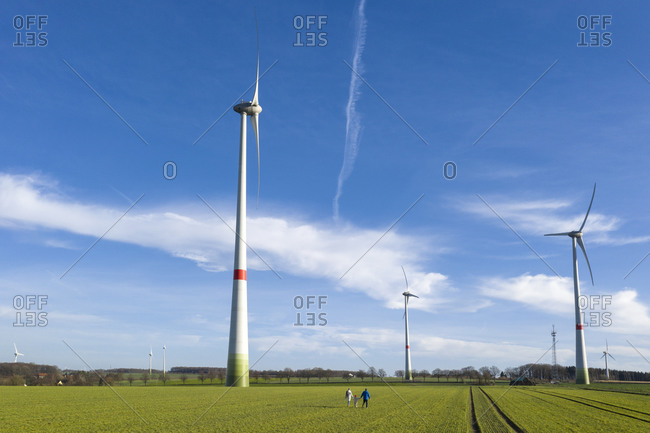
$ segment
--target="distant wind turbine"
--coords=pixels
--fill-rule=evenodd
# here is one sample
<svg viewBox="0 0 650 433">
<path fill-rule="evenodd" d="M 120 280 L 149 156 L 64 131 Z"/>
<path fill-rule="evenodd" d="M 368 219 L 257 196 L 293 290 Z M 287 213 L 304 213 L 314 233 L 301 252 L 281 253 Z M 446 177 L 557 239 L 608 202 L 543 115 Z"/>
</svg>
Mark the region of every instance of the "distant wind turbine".
<svg viewBox="0 0 650 433">
<path fill-rule="evenodd" d="M 237 204 L 235 252 L 229 345 L 226 378 L 226 386 L 248 387 L 249 381 L 247 294 L 246 225 L 246 133 L 247 129 L 246 118 L 250 115 L 257 146 L 258 168 L 258 202 L 259 200 L 259 180 L 260 170 L 259 147 L 259 118 L 262 108 L 259 104 L 258 94 L 259 74 L 259 34 L 257 30 L 257 18 L 255 18 L 257 39 L 257 69 L 254 96 L 251 102 L 243 102 L 233 107 L 234 111 L 241 114 L 240 135 L 239 176 Z"/>
<path fill-rule="evenodd" d="M 14 350 L 15 348 L 14 355 L 14 363 L 16 363 L 18 358 L 18 356 L 24 356 L 24 354 L 20 353 L 17 348 L 15 342 L 14 345 Z"/>
<path fill-rule="evenodd" d="M 587 363 L 584 336 L 584 332 L 582 318 L 579 301 L 580 295 L 577 255 L 576 248 L 576 244 L 579 245 L 585 257 L 590 273 L 592 284 L 594 285 L 593 276 L 582 237 L 583 233 L 582 231 L 586 223 L 590 210 L 592 206 L 596 190 L 596 185 L 595 183 L 590 204 L 582 224 L 578 230 L 569 232 L 561 233 L 547 234 L 544 236 L 569 236 L 572 240 L 573 264 L 574 293 L 575 309 L 576 333 L 576 384 L 589 384 L 588 368 Z"/>
<path fill-rule="evenodd" d="M 408 320 L 408 306 L 409 298 L 412 297 L 419 298 L 419 297 L 411 293 L 410 294 L 407 277 L 403 265 L 402 268 L 406 284 L 406 290 L 403 294 L 405 302 L 405 310 L 404 314 L 405 324 L 405 369 L 404 376 L 405 380 L 410 381 L 412 380 L 411 358 L 410 355 L 409 329 Z"/>
<path fill-rule="evenodd" d="M 603 351 L 603 356 L 601 356 L 601 360 L 603 358 L 605 358 L 606 375 L 606 379 L 609 380 L 610 379 L 608 365 L 608 357 L 612 358 L 614 360 L 616 359 L 609 353 L 607 339 L 606 341 L 606 349 L 607 350 Z"/>
<path fill-rule="evenodd" d="M 149 376 L 151 376 L 152 372 L 152 356 L 153 358 L 152 349 L 150 345 L 149 362 Z"/>
</svg>

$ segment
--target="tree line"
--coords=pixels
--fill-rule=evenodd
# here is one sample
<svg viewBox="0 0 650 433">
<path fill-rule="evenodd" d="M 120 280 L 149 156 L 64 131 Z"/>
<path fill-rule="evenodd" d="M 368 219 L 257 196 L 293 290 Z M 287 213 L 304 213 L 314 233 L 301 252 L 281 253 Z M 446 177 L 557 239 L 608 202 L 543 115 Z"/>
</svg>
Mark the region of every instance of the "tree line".
<svg viewBox="0 0 650 433">
<path fill-rule="evenodd" d="M 156 380 L 164 384 L 172 378 L 184 384 L 191 377 L 203 383 L 225 383 L 226 369 L 222 367 L 173 367 L 165 375 L 159 370 L 153 370 L 149 376 L 149 370 L 121 368 L 94 371 L 72 370 L 61 371 L 55 366 L 26 363 L 0 363 L 0 385 L 55 385 L 59 383 L 78 386 L 109 385 L 126 382 L 131 385 L 138 380 L 146 385 L 150 380 Z M 550 364 L 526 364 L 516 367 L 510 367 L 503 370 L 496 366 L 484 366 L 477 369 L 472 366 L 455 369 L 412 369 L 413 380 L 420 381 L 444 382 L 489 384 L 497 380 L 512 380 L 518 378 L 524 378 L 534 381 L 569 381 L 575 379 L 575 366 L 559 366 L 555 368 Z M 298 369 L 286 368 L 278 370 L 249 370 L 249 376 L 251 383 L 312 383 L 316 381 L 319 383 L 382 380 L 390 375 L 382 368 L 371 367 L 367 369 L 352 370 L 326 369 L 318 367 Z M 650 381 L 650 373 L 610 369 L 610 380 L 631 381 Z M 588 368 L 591 381 L 605 379 L 605 370 L 600 368 Z M 396 370 L 392 377 L 400 379 L 404 378 L 404 370 Z"/>
</svg>

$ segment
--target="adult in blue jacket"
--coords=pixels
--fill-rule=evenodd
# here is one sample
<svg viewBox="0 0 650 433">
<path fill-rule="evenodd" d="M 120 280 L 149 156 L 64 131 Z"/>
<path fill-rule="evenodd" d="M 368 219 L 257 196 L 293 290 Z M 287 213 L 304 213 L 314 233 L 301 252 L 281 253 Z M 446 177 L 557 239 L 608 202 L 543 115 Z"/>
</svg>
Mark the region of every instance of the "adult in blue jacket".
<svg viewBox="0 0 650 433">
<path fill-rule="evenodd" d="M 368 388 L 366 388 L 361 395 L 361 397 L 363 400 L 362 407 L 368 407 L 368 400 L 370 399 L 370 395 L 367 389 Z"/>
</svg>

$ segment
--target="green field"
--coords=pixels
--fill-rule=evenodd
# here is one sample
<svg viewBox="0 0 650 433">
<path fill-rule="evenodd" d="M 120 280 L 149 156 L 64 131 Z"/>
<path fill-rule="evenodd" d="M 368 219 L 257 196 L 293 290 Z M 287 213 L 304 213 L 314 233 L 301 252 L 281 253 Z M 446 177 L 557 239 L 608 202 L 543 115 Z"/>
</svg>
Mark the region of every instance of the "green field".
<svg viewBox="0 0 650 433">
<path fill-rule="evenodd" d="M 371 393 L 370 408 L 347 408 L 344 400 L 345 384 L 338 386 L 303 385 L 253 386 L 247 389 L 218 386 L 165 386 L 141 387 L 117 386 L 112 389 L 104 387 L 0 387 L 0 431 L 17 432 L 342 432 L 532 432 L 650 432 L 650 387 L 641 386 L 628 393 L 624 386 L 584 389 L 573 386 L 539 386 L 535 387 L 419 385 L 394 384 L 389 387 L 376 382 L 363 385 L 357 383 L 351 384 L 353 392 L 359 396 L 366 385 Z"/>
</svg>

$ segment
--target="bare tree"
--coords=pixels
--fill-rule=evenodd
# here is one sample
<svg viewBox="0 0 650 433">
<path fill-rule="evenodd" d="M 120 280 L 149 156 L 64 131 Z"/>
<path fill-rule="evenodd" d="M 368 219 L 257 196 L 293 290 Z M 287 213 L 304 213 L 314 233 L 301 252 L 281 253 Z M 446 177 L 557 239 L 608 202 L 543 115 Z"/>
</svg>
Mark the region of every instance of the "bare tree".
<svg viewBox="0 0 650 433">
<path fill-rule="evenodd" d="M 260 373 L 260 371 L 256 370 L 250 370 L 249 372 L 251 377 L 255 379 L 255 383 L 259 383 Z"/>
<path fill-rule="evenodd" d="M 404 378 L 404 370 L 396 370 L 394 373 L 395 377 L 402 378 Z"/>
<path fill-rule="evenodd" d="M 216 373 L 215 369 L 211 368 L 208 372 L 208 376 L 207 376 L 210 381 L 211 385 L 216 377 Z"/>
<path fill-rule="evenodd" d="M 419 375 L 422 377 L 424 382 L 426 381 L 426 377 L 429 376 L 429 371 L 425 369 L 423 369 L 419 371 Z"/>
<path fill-rule="evenodd" d="M 474 367 L 472 366 L 468 366 L 461 369 L 461 373 L 462 377 L 466 377 L 470 379 L 470 380 L 476 376 L 476 371 Z"/>
<path fill-rule="evenodd" d="M 366 376 L 366 372 L 363 370 L 361 369 L 356 372 L 356 376 L 360 378 L 362 382 Z"/>
<path fill-rule="evenodd" d="M 291 368 L 287 367 L 282 372 L 282 377 L 286 378 L 288 384 L 290 381 L 291 375 L 293 374 L 293 370 Z"/>
<path fill-rule="evenodd" d="M 492 376 L 490 370 L 490 368 L 486 366 L 482 366 L 484 367 L 479 368 L 478 372 L 479 374 L 479 384 L 484 383 L 482 384 L 487 384 L 491 382 Z"/>
<path fill-rule="evenodd" d="M 378 376 L 382 379 L 386 377 L 387 375 L 386 371 L 382 368 L 381 367 L 378 371 Z"/>
<path fill-rule="evenodd" d="M 374 377 L 377 376 L 377 372 L 376 368 L 371 366 L 369 369 L 367 374 L 370 376 L 372 381 L 374 382 Z"/>
<path fill-rule="evenodd" d="M 132 381 L 133 383 L 134 378 L 132 374 L 129 374 L 127 377 L 127 379 L 129 383 L 130 386 L 132 386 Z"/>
<path fill-rule="evenodd" d="M 206 376 L 202 373 L 200 374 L 199 374 L 198 378 L 201 382 L 203 384 L 206 378 Z"/>
<path fill-rule="evenodd" d="M 141 378 L 144 383 L 145 387 L 146 386 L 149 379 L 149 374 L 145 372 L 145 373 L 142 374 Z"/>
<path fill-rule="evenodd" d="M 182 383 L 185 384 L 186 381 L 188 377 L 187 376 L 184 372 L 183 374 L 181 374 L 180 378 Z"/>
</svg>

